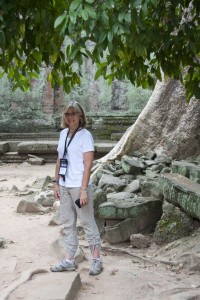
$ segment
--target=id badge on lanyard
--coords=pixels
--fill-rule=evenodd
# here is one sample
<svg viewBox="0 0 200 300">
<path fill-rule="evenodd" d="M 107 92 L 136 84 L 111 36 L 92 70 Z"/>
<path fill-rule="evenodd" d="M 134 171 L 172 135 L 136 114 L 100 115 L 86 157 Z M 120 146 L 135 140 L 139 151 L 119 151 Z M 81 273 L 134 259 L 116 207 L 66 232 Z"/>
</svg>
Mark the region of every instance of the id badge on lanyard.
<svg viewBox="0 0 200 300">
<path fill-rule="evenodd" d="M 60 158 L 60 164 L 59 175 L 64 176 L 65 176 L 67 171 L 68 161 L 66 158 L 62 158 L 61 160 Z"/>
</svg>

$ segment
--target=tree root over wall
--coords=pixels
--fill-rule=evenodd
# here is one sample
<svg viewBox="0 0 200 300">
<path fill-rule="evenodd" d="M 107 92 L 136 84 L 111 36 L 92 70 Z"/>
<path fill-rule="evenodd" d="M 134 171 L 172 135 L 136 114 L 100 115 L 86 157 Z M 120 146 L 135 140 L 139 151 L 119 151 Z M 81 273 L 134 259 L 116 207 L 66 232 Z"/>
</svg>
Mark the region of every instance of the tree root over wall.
<svg viewBox="0 0 200 300">
<path fill-rule="evenodd" d="M 0 300 L 6 300 L 12 292 L 16 289 L 21 285 L 25 283 L 31 279 L 32 277 L 33 276 L 40 273 L 46 273 L 49 271 L 45 269 L 35 268 L 37 269 L 30 269 L 22 273 L 22 276 L 12 284 L 6 288 L 2 291 L 1 290 L 0 296 Z"/>
</svg>

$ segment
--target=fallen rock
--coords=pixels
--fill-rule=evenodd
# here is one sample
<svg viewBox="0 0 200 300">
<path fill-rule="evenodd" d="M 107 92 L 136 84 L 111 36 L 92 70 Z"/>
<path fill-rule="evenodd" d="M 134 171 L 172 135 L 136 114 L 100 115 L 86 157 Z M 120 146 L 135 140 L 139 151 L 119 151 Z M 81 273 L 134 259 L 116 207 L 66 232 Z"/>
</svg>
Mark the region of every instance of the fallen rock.
<svg viewBox="0 0 200 300">
<path fill-rule="evenodd" d="M 160 218 L 160 217 L 162 213 L 162 202 L 155 198 L 149 197 L 137 197 L 133 198 L 129 198 L 120 200 L 118 199 L 112 199 L 112 201 L 104 203 L 99 206 L 99 217 L 105 220 L 108 219 L 115 219 L 124 220 L 128 218 L 133 218 L 140 220 L 141 225 L 142 224 L 147 221 L 147 220 Z"/>
<path fill-rule="evenodd" d="M 113 244 L 118 243 L 129 241 L 132 234 L 144 232 L 149 232 L 155 228 L 157 222 L 160 218 L 162 214 L 162 202 L 154 198 L 149 198 L 139 197 L 137 198 L 132 198 L 120 200 L 118 199 L 112 200 L 113 202 L 102 203 L 99 207 L 99 214 L 100 218 L 104 220 L 105 224 L 110 224 L 110 220 L 114 220 L 114 226 L 105 226 L 105 237 L 108 242 Z M 118 223 L 115 222 L 118 220 Z"/>
<path fill-rule="evenodd" d="M 49 222 L 50 227 L 52 224 L 53 226 L 57 225 L 57 226 L 61 225 L 60 212 L 59 210 L 55 212 L 55 213 Z"/>
<path fill-rule="evenodd" d="M 187 236 L 193 231 L 195 227 L 195 223 L 193 218 L 178 208 L 173 205 L 168 203 L 168 206 L 167 204 L 163 205 L 163 214 L 157 224 L 154 234 L 154 240 L 156 244 L 160 245 L 174 241 L 182 237 Z"/>
<path fill-rule="evenodd" d="M 66 251 L 63 237 L 60 237 L 54 241 L 50 246 L 50 254 L 56 257 L 61 260 L 66 258 Z M 79 247 L 77 250 L 77 251 L 74 258 L 76 263 L 80 263 L 86 259 L 85 256 L 84 252 L 83 252 L 82 248 Z"/>
<path fill-rule="evenodd" d="M 141 234 L 132 234 L 130 237 L 130 245 L 135 248 L 141 249 L 149 247 L 150 243 L 149 239 L 145 236 Z"/>
<path fill-rule="evenodd" d="M 35 158 L 32 157 L 28 159 L 28 163 L 32 165 L 42 165 L 46 163 L 44 162 L 46 162 L 44 158 L 34 157 Z"/>
<path fill-rule="evenodd" d="M 117 177 L 110 175 L 103 174 L 100 180 L 99 179 L 98 187 L 99 189 L 103 189 L 105 191 L 109 186 L 110 190 L 112 188 L 115 192 L 119 192 L 123 190 L 124 189 L 126 185 L 124 181 Z"/>
<path fill-rule="evenodd" d="M 40 204 L 36 202 L 31 199 L 24 200 L 20 201 L 20 202 L 17 207 L 17 213 L 37 213 L 41 212 L 46 213 L 50 211 L 49 208 L 45 208 Z"/>
</svg>

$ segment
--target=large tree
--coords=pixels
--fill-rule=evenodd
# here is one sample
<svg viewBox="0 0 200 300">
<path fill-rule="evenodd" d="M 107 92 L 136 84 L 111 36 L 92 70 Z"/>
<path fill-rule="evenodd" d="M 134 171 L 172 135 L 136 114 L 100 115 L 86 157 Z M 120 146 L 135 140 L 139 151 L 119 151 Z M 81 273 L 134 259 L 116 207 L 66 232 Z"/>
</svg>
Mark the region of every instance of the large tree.
<svg viewBox="0 0 200 300">
<path fill-rule="evenodd" d="M 147 153 L 150 149 L 158 153 L 170 154 L 174 158 L 186 158 L 191 156 L 200 154 L 200 102 L 193 97 L 188 104 L 185 100 L 185 90 L 182 84 L 177 80 L 167 80 L 162 82 L 158 81 L 154 90 L 146 106 L 141 113 L 134 124 L 129 128 L 119 142 L 108 155 L 102 158 L 101 162 L 108 160 L 120 159 L 123 154 L 131 154 L 137 150 Z"/>
<path fill-rule="evenodd" d="M 151 149 L 168 153 L 175 157 L 186 157 L 190 155 L 199 153 L 199 130 L 200 104 L 194 98 L 200 98 L 200 71 L 199 64 L 200 42 L 200 9 L 199 0 L 172 0 L 168 1 L 158 0 L 135 0 L 131 1 L 107 0 L 75 0 L 71 1 L 59 0 L 34 0 L 0 0 L 0 65 L 13 81 L 14 87 L 27 88 L 31 78 L 37 75 L 43 65 L 50 67 L 51 71 L 49 78 L 53 85 L 62 83 L 67 93 L 75 84 L 79 84 L 81 75 L 79 66 L 83 63 L 83 57 L 89 57 L 97 67 L 96 78 L 103 76 L 110 82 L 115 78 L 120 79 L 129 78 L 133 84 L 144 87 L 154 86 L 156 81 L 166 79 L 162 84 L 158 82 L 155 90 L 149 102 L 137 121 L 116 146 L 107 158 L 115 158 L 139 148 L 144 150 Z M 192 100 L 188 105 L 185 101 L 185 97 Z"/>
<path fill-rule="evenodd" d="M 114 78 L 121 79 L 127 77 L 134 84 L 145 87 L 154 85 L 156 79 L 161 79 L 162 72 L 167 76 L 181 80 L 185 85 L 188 97 L 195 95 L 198 99 L 200 95 L 199 79 L 200 75 L 199 61 L 200 43 L 200 28 L 199 21 L 200 6 L 198 0 L 172 0 L 168 1 L 156 0 L 135 0 L 131 1 L 107 0 L 74 0 L 70 1 L 62 0 L 34 0 L 0 0 L 0 65 L 16 83 L 16 87 L 26 88 L 30 78 L 36 75 L 44 64 L 52 68 L 52 72 L 49 78 L 53 83 L 63 84 L 66 92 L 75 84 L 79 83 L 79 68 L 75 68 L 75 63 L 82 64 L 83 56 L 89 57 L 96 64 L 98 69 L 96 77 L 102 75 L 111 82 Z M 188 67 L 188 73 L 182 73 L 184 67 Z"/>
</svg>

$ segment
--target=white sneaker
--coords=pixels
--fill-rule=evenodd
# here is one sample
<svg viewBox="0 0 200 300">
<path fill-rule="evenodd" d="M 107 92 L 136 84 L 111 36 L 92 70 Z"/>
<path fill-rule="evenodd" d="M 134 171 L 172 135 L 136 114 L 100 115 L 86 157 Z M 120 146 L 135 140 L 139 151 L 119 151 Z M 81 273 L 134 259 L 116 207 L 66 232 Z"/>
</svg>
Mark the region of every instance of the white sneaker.
<svg viewBox="0 0 200 300">
<path fill-rule="evenodd" d="M 101 258 L 97 258 L 99 259 L 93 259 L 92 265 L 90 270 L 89 275 L 93 275 L 91 276 L 97 275 L 101 273 L 103 269 L 103 262 Z"/>
<path fill-rule="evenodd" d="M 53 272 L 71 271 L 74 271 L 76 269 L 74 260 L 72 261 L 66 261 L 65 259 L 61 261 L 56 265 L 51 267 L 50 270 Z"/>
</svg>

